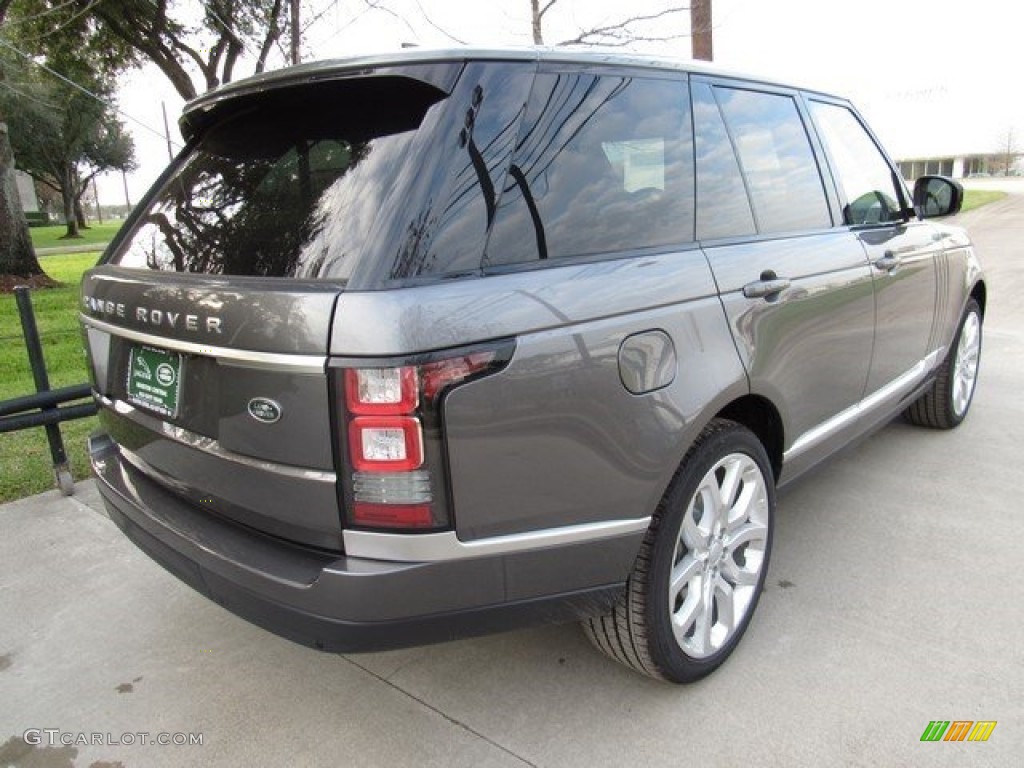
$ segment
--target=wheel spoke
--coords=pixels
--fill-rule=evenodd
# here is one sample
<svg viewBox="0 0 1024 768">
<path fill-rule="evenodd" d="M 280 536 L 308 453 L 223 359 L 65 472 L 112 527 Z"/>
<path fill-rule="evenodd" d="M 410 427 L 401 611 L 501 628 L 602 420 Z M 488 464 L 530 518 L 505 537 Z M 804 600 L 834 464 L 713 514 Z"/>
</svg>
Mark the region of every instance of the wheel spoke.
<svg viewBox="0 0 1024 768">
<path fill-rule="evenodd" d="M 728 519 L 727 530 L 735 530 L 750 518 L 751 514 L 756 508 L 763 496 L 762 489 L 758 483 L 750 482 L 745 482 L 740 496 L 735 502 Z"/>
<path fill-rule="evenodd" d="M 743 545 L 754 542 L 764 542 L 767 537 L 767 526 L 758 522 L 751 521 L 746 523 L 734 531 L 729 533 L 723 541 L 726 551 L 730 552 Z"/>
<path fill-rule="evenodd" d="M 701 570 L 701 562 L 688 553 L 673 569 L 670 582 L 669 595 L 670 601 L 674 603 L 676 597 L 681 591 L 697 577 Z"/>
<path fill-rule="evenodd" d="M 673 632 L 679 645 L 685 647 L 693 641 L 687 636 L 701 610 L 701 592 L 699 588 L 691 589 L 679 610 L 672 614 L 671 621 Z"/>
<path fill-rule="evenodd" d="M 695 515 L 701 496 L 699 491 L 688 508 L 684 517 L 681 535 L 681 540 L 687 550 L 702 550 L 707 548 L 711 530 L 703 530 L 696 520 Z"/>
<path fill-rule="evenodd" d="M 716 517 L 723 526 L 727 524 L 727 516 L 736 501 L 736 497 L 742 477 L 743 466 L 741 460 L 735 458 L 724 466 L 724 476 L 719 484 L 713 470 L 708 476 L 712 481 L 711 486 L 714 491 L 716 506 Z"/>
<path fill-rule="evenodd" d="M 715 579 L 714 588 L 717 610 L 718 622 L 723 626 L 727 638 L 735 627 L 735 597 L 732 585 L 721 577 Z"/>
<path fill-rule="evenodd" d="M 711 644 L 711 637 L 713 626 L 713 591 L 710 579 L 705 578 L 701 586 L 700 593 L 701 599 L 695 623 L 693 638 L 695 649 L 700 655 L 707 655 L 712 651 Z"/>
</svg>

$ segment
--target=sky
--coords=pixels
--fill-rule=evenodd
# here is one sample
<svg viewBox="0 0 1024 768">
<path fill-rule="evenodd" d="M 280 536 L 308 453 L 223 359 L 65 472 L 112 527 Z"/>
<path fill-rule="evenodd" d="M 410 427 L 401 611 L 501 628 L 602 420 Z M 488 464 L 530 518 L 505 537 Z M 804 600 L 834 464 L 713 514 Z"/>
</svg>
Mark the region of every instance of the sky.
<svg viewBox="0 0 1024 768">
<path fill-rule="evenodd" d="M 995 151 L 1011 129 L 1018 149 L 1024 149 L 1024 91 L 1019 80 L 1023 69 L 1018 51 L 1024 43 L 1024 7 L 1006 0 L 862 0 L 842 3 L 829 0 L 713 0 L 714 63 L 730 70 L 774 78 L 848 97 L 857 105 L 889 151 L 896 158 Z M 455 44 L 442 30 L 472 45 L 525 45 L 530 43 L 529 0 L 385 0 L 396 14 L 367 10 L 365 0 L 313 0 L 302 5 L 306 20 L 316 19 L 304 37 L 303 60 L 329 59 L 398 49 L 403 42 L 446 48 Z M 160 71 L 151 66 L 125 75 L 118 97 L 123 116 L 135 139 L 140 169 L 127 177 L 128 199 L 135 203 L 169 162 L 161 106 L 167 110 L 172 142 L 181 146 L 176 121 L 183 104 Z M 560 0 L 545 18 L 545 40 L 552 43 L 575 36 L 579 29 L 670 5 L 669 0 Z M 689 59 L 690 41 L 685 37 L 669 42 L 634 44 L 629 50 Z M 99 179 L 100 200 L 105 204 L 125 203 L 125 185 L 119 172 Z M 689 16 L 686 12 L 658 21 L 656 33 L 687 33 Z"/>
</svg>

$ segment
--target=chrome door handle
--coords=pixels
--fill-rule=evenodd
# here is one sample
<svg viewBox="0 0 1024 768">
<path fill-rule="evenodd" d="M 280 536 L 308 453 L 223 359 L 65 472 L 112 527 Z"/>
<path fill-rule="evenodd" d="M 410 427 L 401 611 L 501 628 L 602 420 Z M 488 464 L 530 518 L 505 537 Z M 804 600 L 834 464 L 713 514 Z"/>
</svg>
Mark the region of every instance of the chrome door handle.
<svg viewBox="0 0 1024 768">
<path fill-rule="evenodd" d="M 763 279 L 749 283 L 743 287 L 742 291 L 745 298 L 767 298 L 777 294 L 790 287 L 791 281 L 786 278 L 781 278 L 773 277 L 770 279 Z"/>
<path fill-rule="evenodd" d="M 891 272 L 900 266 L 902 259 L 890 251 L 886 251 L 884 255 L 873 263 L 876 268 L 887 272 Z"/>
</svg>

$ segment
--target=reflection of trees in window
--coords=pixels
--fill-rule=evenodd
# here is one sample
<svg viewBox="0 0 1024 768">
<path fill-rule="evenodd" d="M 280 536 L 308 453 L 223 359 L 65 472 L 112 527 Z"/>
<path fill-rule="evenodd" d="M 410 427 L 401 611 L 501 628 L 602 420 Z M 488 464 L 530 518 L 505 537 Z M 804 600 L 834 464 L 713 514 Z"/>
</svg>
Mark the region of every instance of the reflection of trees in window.
<svg viewBox="0 0 1024 768">
<path fill-rule="evenodd" d="M 492 265 L 587 254 L 606 253 L 693 240 L 693 191 L 689 128 L 684 85 L 680 81 L 571 73 L 537 75 L 522 133 L 503 190 L 485 262 Z M 657 180 L 640 185 L 641 178 Z"/>
<path fill-rule="evenodd" d="M 412 195 L 406 200 L 409 213 L 404 214 L 405 230 L 397 245 L 397 255 L 388 274 L 392 280 L 423 275 L 478 270 L 484 239 L 492 224 L 498 201 L 497 190 L 509 164 L 515 140 L 515 131 L 521 120 L 526 93 L 533 72 L 521 67 L 496 68 L 492 66 L 466 77 L 467 85 L 450 96 L 443 124 L 436 129 L 446 142 L 454 140 L 454 151 L 437 158 L 435 166 L 423 170 L 431 177 L 423 204 Z"/>
<path fill-rule="evenodd" d="M 281 276 L 294 273 L 302 247 L 321 231 L 327 212 L 317 203 L 326 190 L 367 157 L 371 146 L 365 142 L 353 145 L 341 140 L 298 141 L 276 156 L 229 156 L 200 150 L 190 158 L 144 216 L 123 263 L 142 261 L 151 269 L 214 274 Z"/>
</svg>

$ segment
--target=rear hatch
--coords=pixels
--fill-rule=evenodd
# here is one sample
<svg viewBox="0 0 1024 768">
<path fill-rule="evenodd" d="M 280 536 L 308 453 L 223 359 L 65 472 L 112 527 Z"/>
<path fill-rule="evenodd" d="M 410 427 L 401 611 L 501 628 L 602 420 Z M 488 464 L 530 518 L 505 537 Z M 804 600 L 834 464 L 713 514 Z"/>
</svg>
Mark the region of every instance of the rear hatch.
<svg viewBox="0 0 1024 768">
<path fill-rule="evenodd" d="M 433 65 L 315 73 L 297 80 L 295 75 L 208 97 L 189 107 L 182 124 L 190 143 L 133 216 L 101 262 L 83 281 L 81 310 L 94 387 L 101 399 L 101 423 L 134 469 L 200 508 L 285 539 L 339 551 L 342 546 L 332 429 L 334 410 L 326 364 L 334 306 L 373 244 L 378 210 L 416 179 L 423 161 L 421 127 L 457 79 L 461 64 Z"/>
</svg>

